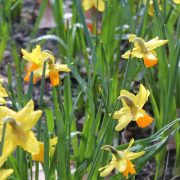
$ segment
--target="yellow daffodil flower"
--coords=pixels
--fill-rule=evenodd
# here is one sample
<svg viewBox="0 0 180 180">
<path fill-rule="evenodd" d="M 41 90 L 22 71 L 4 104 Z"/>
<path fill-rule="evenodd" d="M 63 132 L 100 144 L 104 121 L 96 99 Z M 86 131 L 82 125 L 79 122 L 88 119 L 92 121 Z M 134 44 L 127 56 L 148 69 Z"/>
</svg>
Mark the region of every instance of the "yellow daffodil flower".
<svg viewBox="0 0 180 180">
<path fill-rule="evenodd" d="M 48 63 L 46 67 L 45 76 L 46 78 L 49 77 L 51 82 L 51 84 L 53 87 L 59 85 L 61 83 L 60 80 L 59 72 L 70 72 L 70 70 L 66 64 L 64 64 L 54 63 L 54 60 L 48 59 L 47 63 L 48 61 Z M 37 77 L 37 78 L 42 76 L 43 72 L 43 67 L 41 67 L 37 69 L 34 72 L 34 76 Z"/>
<path fill-rule="evenodd" d="M 180 4 L 180 0 L 173 0 L 174 3 L 179 4 Z"/>
<path fill-rule="evenodd" d="M 154 9 L 153 0 L 150 0 L 149 3 L 149 9 L 148 14 L 151 16 L 155 15 L 154 14 Z M 158 0 L 159 9 L 162 10 L 161 4 L 160 0 Z M 147 0 L 144 0 L 144 4 L 146 4 Z"/>
<path fill-rule="evenodd" d="M 0 81 L 0 102 L 1 104 L 5 104 L 6 103 L 6 99 L 5 101 L 4 97 L 8 97 L 8 95 L 4 87 L 3 87 L 1 82 L 3 81 Z"/>
<path fill-rule="evenodd" d="M 114 119 L 118 120 L 118 124 L 115 128 L 116 131 L 120 131 L 126 127 L 131 121 L 135 121 L 139 127 L 143 128 L 146 127 L 152 123 L 153 119 L 152 117 L 151 117 L 142 109 L 145 103 L 148 99 L 149 94 L 150 94 L 149 90 L 146 90 L 144 86 L 141 84 L 140 83 L 140 88 L 138 93 L 139 94 L 135 95 L 125 90 L 121 90 L 119 98 L 121 99 L 123 103 L 123 107 L 118 111 L 115 112 L 113 116 Z"/>
<path fill-rule="evenodd" d="M 18 146 L 22 147 L 23 149 L 32 154 L 38 154 L 39 152 L 39 145 L 37 140 L 34 134 L 31 130 L 41 116 L 42 112 L 41 110 L 34 111 L 34 103 L 31 99 L 24 108 L 17 112 L 14 111 L 6 107 L 0 107 L 0 141 L 2 141 L 2 135 L 4 124 L 5 122 L 6 124 L 4 142 L 2 154 L 0 157 L 0 166 L 5 162 L 7 158 L 16 148 Z"/>
<path fill-rule="evenodd" d="M 134 47 L 131 52 L 129 49 L 127 52 L 122 55 L 122 58 L 128 59 L 131 54 L 132 59 L 133 57 L 142 58 L 144 59 L 144 63 L 146 67 L 151 67 L 157 64 L 158 59 L 155 51 L 153 50 L 167 43 L 169 41 L 167 40 L 159 40 L 159 38 L 157 37 L 147 42 L 146 42 L 141 38 L 140 38 L 133 34 L 130 34 L 129 37 L 129 42 L 132 42 L 134 45 Z"/>
<path fill-rule="evenodd" d="M 7 179 L 13 172 L 13 170 L 11 169 L 6 169 L 8 170 L 3 169 L 1 170 L 0 171 L 0 179 L 3 180 L 7 180 Z"/>
<path fill-rule="evenodd" d="M 33 155 L 32 159 L 36 161 L 44 162 L 44 143 L 40 142 L 39 143 L 40 150 L 38 154 Z M 57 137 L 50 139 L 49 144 L 49 153 L 50 157 L 52 157 L 54 153 L 56 144 L 57 144 L 57 139 L 58 141 Z"/>
<path fill-rule="evenodd" d="M 112 160 L 105 166 L 97 170 L 101 171 L 100 176 L 103 177 L 107 176 L 108 175 L 112 172 L 113 169 L 117 169 L 120 173 L 124 173 L 123 174 L 127 179 L 130 172 L 130 174 L 135 174 L 136 172 L 134 168 L 135 165 L 130 161 L 134 159 L 135 159 L 143 155 L 145 152 L 143 151 L 135 153 L 130 151 L 130 149 L 133 143 L 134 143 L 134 139 L 131 139 L 130 143 L 129 144 L 128 148 L 122 151 L 120 151 L 111 146 L 107 145 L 104 146 L 100 149 L 104 150 L 109 151 L 112 153 Z"/>
<path fill-rule="evenodd" d="M 100 11 L 103 12 L 105 9 L 105 4 L 104 0 L 83 0 L 83 6 L 85 11 L 86 11 L 94 7 Z"/>
<path fill-rule="evenodd" d="M 31 53 L 27 52 L 25 49 L 21 49 L 22 55 L 23 53 L 23 58 L 29 62 L 31 63 L 30 68 L 29 66 L 26 74 L 24 78 L 24 81 L 29 82 L 31 72 L 43 66 L 45 59 L 46 61 L 49 57 L 53 62 L 54 60 L 54 56 L 50 53 L 47 51 L 41 51 L 41 49 L 40 45 L 37 45 L 35 49 L 33 49 Z M 33 82 L 36 83 L 37 80 L 34 76 Z"/>
</svg>

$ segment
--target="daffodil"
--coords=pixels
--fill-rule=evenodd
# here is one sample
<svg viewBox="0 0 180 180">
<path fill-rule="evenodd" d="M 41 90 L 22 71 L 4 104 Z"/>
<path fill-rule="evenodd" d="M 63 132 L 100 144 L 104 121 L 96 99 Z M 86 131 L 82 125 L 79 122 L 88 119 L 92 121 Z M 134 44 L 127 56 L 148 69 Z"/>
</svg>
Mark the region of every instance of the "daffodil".
<svg viewBox="0 0 180 180">
<path fill-rule="evenodd" d="M 86 11 L 94 7 L 100 11 L 103 12 L 105 9 L 105 4 L 104 0 L 83 0 L 83 6 L 85 11 Z"/>
<path fill-rule="evenodd" d="M 31 130 L 41 116 L 42 112 L 41 110 L 34 111 L 34 103 L 31 99 L 24 108 L 17 112 L 14 111 L 6 107 L 0 107 L 0 141 L 2 141 L 2 133 L 4 129 L 4 127 L 6 127 L 5 132 L 3 148 L 2 154 L 0 157 L 0 166 L 5 162 L 7 158 L 16 148 L 18 146 L 22 147 L 23 149 L 32 154 L 38 154 L 39 152 L 39 145 L 37 140 L 34 134 Z"/>
<path fill-rule="evenodd" d="M 31 63 L 30 67 L 28 69 L 26 74 L 24 78 L 24 81 L 29 82 L 31 72 L 43 66 L 45 60 L 49 59 L 48 58 L 52 60 L 53 61 L 54 61 L 54 57 L 50 52 L 45 50 L 46 51 L 41 51 L 41 49 L 40 45 L 37 45 L 35 49 L 32 50 L 32 52 L 28 52 L 24 49 L 21 49 L 23 56 L 24 59 Z M 37 80 L 34 76 L 33 82 L 36 83 L 36 79 Z"/>
<path fill-rule="evenodd" d="M 37 161 L 44 162 L 44 143 L 40 142 L 39 141 L 39 146 L 40 150 L 38 154 L 34 154 L 32 158 L 33 160 Z M 50 139 L 49 146 L 49 154 L 51 158 L 54 153 L 58 138 L 57 140 L 57 137 Z"/>
<path fill-rule="evenodd" d="M 138 93 L 139 94 L 135 95 L 125 90 L 121 90 L 119 98 L 121 99 L 123 103 L 123 107 L 118 111 L 115 112 L 113 116 L 114 119 L 118 120 L 118 123 L 116 127 L 115 128 L 116 131 L 120 131 L 126 127 L 131 121 L 135 121 L 139 127 L 143 128 L 146 127 L 152 123 L 153 119 L 152 117 L 151 117 L 142 109 L 145 103 L 148 99 L 149 94 L 150 94 L 149 90 L 146 90 L 144 86 L 141 84 L 140 83 L 140 88 Z"/>
<path fill-rule="evenodd" d="M 133 57 L 142 58 L 143 58 L 145 66 L 147 67 L 151 67 L 157 64 L 158 59 L 156 53 L 155 49 L 167 43 L 169 41 L 167 40 L 159 40 L 159 38 L 157 37 L 147 42 L 133 34 L 130 34 L 129 37 L 129 42 L 131 42 L 135 45 L 134 46 L 131 52 L 129 49 L 127 52 L 122 55 L 122 58 L 128 59 L 131 54 L 132 59 Z"/>
<path fill-rule="evenodd" d="M 112 172 L 113 169 L 117 169 L 120 173 L 124 173 L 123 174 L 127 179 L 130 172 L 130 174 L 135 174 L 136 172 L 135 168 L 134 167 L 135 165 L 130 161 L 137 158 L 141 156 L 145 153 L 144 151 L 138 152 L 131 152 L 130 149 L 133 143 L 134 143 L 134 139 L 131 139 L 131 140 L 127 149 L 120 151 L 111 146 L 107 145 L 104 146 L 100 149 L 104 150 L 109 151 L 112 153 L 112 160 L 105 166 L 99 169 L 97 169 L 101 172 L 100 175 L 102 177 L 104 177 L 108 175 Z"/>
<path fill-rule="evenodd" d="M 5 104 L 6 103 L 6 99 L 5 101 L 4 97 L 8 97 L 8 95 L 5 89 L 2 85 L 3 80 L 0 80 L 0 102 L 1 104 Z"/>
<path fill-rule="evenodd" d="M 48 59 L 46 68 L 45 72 L 45 76 L 46 78 L 49 77 L 51 82 L 51 84 L 53 87 L 59 85 L 61 81 L 60 80 L 59 72 L 70 72 L 70 70 L 66 64 L 64 64 L 54 63 L 54 60 L 50 59 Z M 37 69 L 34 72 L 34 76 L 37 77 L 37 78 L 42 76 L 43 72 L 43 67 L 41 67 Z"/>
<path fill-rule="evenodd" d="M 179 4 L 180 4 L 180 0 L 173 0 L 174 3 Z"/>
<path fill-rule="evenodd" d="M 0 171 L 0 179 L 2 180 L 6 180 L 13 172 L 13 170 L 11 169 L 6 169 L 8 170 L 3 169 L 1 170 Z"/>
</svg>

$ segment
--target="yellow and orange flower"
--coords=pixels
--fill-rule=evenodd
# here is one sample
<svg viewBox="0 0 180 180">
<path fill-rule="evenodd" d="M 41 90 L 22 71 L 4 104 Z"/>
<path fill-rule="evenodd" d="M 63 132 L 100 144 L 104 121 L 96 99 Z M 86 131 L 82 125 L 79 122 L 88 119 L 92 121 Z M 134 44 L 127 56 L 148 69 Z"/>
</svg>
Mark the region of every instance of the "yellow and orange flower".
<svg viewBox="0 0 180 180">
<path fill-rule="evenodd" d="M 33 155 L 34 154 L 38 154 L 39 152 L 39 145 L 37 140 L 34 134 L 31 130 L 41 116 L 42 112 L 41 110 L 35 111 L 34 110 L 34 103 L 31 99 L 24 108 L 17 112 L 14 111 L 6 107 L 0 107 L 0 141 L 2 141 L 2 134 L 4 127 L 5 122 L 6 126 L 2 154 L 0 157 L 0 167 L 5 162 L 7 158 L 16 148 L 18 146 L 22 147 L 25 150 Z"/>
<path fill-rule="evenodd" d="M 45 77 L 50 77 L 50 79 L 52 86 L 56 86 L 61 83 L 60 82 L 59 72 L 70 72 L 70 70 L 66 64 L 63 64 L 55 63 L 55 58 L 51 53 L 51 52 L 46 50 L 42 51 L 40 45 L 37 45 L 35 49 L 31 52 L 33 53 L 28 53 L 26 50 L 22 49 L 23 57 L 25 59 L 30 62 L 31 62 L 31 65 L 24 79 L 25 81 L 29 82 L 31 72 L 33 71 L 34 73 L 34 77 L 33 82 L 36 83 L 37 79 L 42 77 L 43 71 L 43 66 L 45 61 L 47 61 L 48 65 L 46 66 Z"/>
<path fill-rule="evenodd" d="M 30 78 L 30 76 L 31 72 L 43 66 L 45 60 L 49 59 L 48 58 L 52 60 L 53 62 L 54 60 L 54 56 L 50 53 L 47 51 L 41 51 L 41 49 L 40 45 L 37 45 L 35 49 L 33 49 L 30 53 L 25 50 L 26 49 L 21 49 L 23 56 L 23 58 L 29 62 L 30 62 L 30 66 L 28 67 L 27 72 L 24 78 L 24 81 L 29 82 Z M 35 84 L 37 80 L 36 76 L 35 78 L 34 76 L 33 83 Z"/>
<path fill-rule="evenodd" d="M 111 146 L 107 145 L 104 146 L 100 149 L 104 150 L 109 151 L 112 153 L 112 160 L 107 165 L 103 167 L 98 169 L 101 172 L 100 175 L 102 177 L 108 176 L 112 171 L 113 169 L 117 169 L 120 173 L 124 173 L 123 174 L 127 179 L 129 174 L 135 174 L 136 172 L 135 168 L 134 167 L 135 165 L 130 161 L 137 158 L 138 158 L 144 154 L 145 152 L 146 151 L 136 152 L 131 152 L 130 149 L 133 143 L 134 143 L 134 139 L 131 139 L 130 143 L 129 144 L 128 148 L 122 151 L 120 151 Z"/>
<path fill-rule="evenodd" d="M 85 11 L 86 11 L 94 7 L 98 10 L 102 12 L 105 10 L 105 4 L 104 0 L 83 0 L 83 6 Z"/>
<path fill-rule="evenodd" d="M 115 112 L 113 116 L 114 119 L 118 120 L 118 124 L 115 128 L 116 131 L 120 131 L 126 127 L 131 121 L 135 121 L 139 127 L 144 128 L 151 124 L 153 120 L 153 118 L 151 117 L 142 109 L 145 103 L 148 99 L 149 94 L 150 94 L 149 90 L 146 90 L 144 86 L 141 84 L 140 83 L 140 88 L 138 93 L 139 94 L 135 95 L 125 90 L 121 90 L 119 98 L 121 99 L 123 103 L 123 107 L 118 111 Z"/>
<path fill-rule="evenodd" d="M 157 37 L 147 42 L 146 42 L 141 38 L 140 38 L 133 34 L 130 34 L 129 37 L 129 42 L 131 42 L 135 45 L 134 46 L 131 52 L 129 49 L 127 52 L 122 55 L 122 58 L 128 59 L 131 54 L 132 59 L 133 57 L 142 58 L 143 58 L 145 66 L 147 67 L 151 67 L 157 64 L 158 60 L 155 49 L 167 43 L 169 41 L 167 40 L 159 40 L 159 38 Z"/>
<path fill-rule="evenodd" d="M 50 60 L 52 59 L 50 59 L 47 61 L 48 63 L 46 67 L 45 74 L 46 79 L 48 77 L 49 77 L 51 82 L 51 84 L 53 87 L 59 85 L 61 83 L 60 78 L 59 72 L 70 72 L 70 70 L 67 65 L 68 64 L 53 63 L 55 62 Z M 43 71 L 43 67 L 40 67 L 34 71 L 34 76 L 37 78 L 42 77 Z"/>
</svg>

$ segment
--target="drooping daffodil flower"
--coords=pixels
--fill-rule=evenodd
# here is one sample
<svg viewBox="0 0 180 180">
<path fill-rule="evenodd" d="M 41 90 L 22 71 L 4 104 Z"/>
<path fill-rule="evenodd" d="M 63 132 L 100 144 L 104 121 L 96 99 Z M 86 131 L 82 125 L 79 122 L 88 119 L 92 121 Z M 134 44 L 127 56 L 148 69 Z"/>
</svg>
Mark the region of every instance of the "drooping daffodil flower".
<svg viewBox="0 0 180 180">
<path fill-rule="evenodd" d="M 53 62 L 54 60 L 54 56 L 50 53 L 47 51 L 41 51 L 41 47 L 40 45 L 36 45 L 36 48 L 33 49 L 32 52 L 29 52 L 24 49 L 21 49 L 22 55 L 23 53 L 23 58 L 29 62 L 31 63 L 24 78 L 24 81 L 29 82 L 30 78 L 30 76 L 31 72 L 43 66 L 45 59 L 46 61 L 49 57 Z M 33 82 L 36 83 L 37 80 L 34 76 Z"/>
<path fill-rule="evenodd" d="M 53 54 L 49 51 L 47 50 L 41 51 L 41 49 L 40 45 L 37 45 L 35 49 L 33 49 L 31 53 L 30 53 L 23 49 L 21 50 L 23 54 L 23 58 L 28 61 L 32 64 L 28 70 L 26 75 L 24 79 L 24 81 L 29 82 L 31 72 L 33 71 L 34 73 L 34 77 L 33 82 L 36 83 L 37 79 L 42 77 L 43 71 L 43 67 L 45 60 L 47 63 L 45 74 L 45 78 L 50 77 L 51 85 L 53 86 L 57 86 L 60 82 L 59 72 L 70 72 L 70 70 L 66 64 L 63 64 L 55 63 L 55 58 Z"/>
<path fill-rule="evenodd" d="M 131 140 L 127 149 L 120 151 L 111 146 L 107 145 L 104 146 L 100 149 L 104 150 L 109 151 L 112 153 L 112 159 L 107 165 L 103 167 L 98 169 L 100 172 L 100 176 L 103 177 L 107 176 L 111 173 L 113 169 L 117 169 L 120 173 L 122 173 L 127 179 L 129 174 L 135 174 L 136 172 L 135 168 L 133 167 L 135 166 L 131 161 L 131 160 L 136 159 L 143 155 L 145 152 L 146 151 L 136 152 L 131 152 L 130 149 L 133 143 L 134 143 L 134 139 L 131 139 Z"/>
<path fill-rule="evenodd" d="M 50 59 L 48 59 L 47 62 L 47 64 L 45 72 L 45 76 L 46 78 L 49 77 L 51 82 L 51 84 L 53 87 L 58 85 L 61 84 L 61 80 L 60 77 L 59 72 L 70 72 L 70 70 L 67 65 L 67 64 L 54 63 L 54 61 Z M 43 72 L 43 68 L 42 66 L 40 67 L 34 71 L 34 76 L 38 78 L 41 77 L 42 77 Z"/>
<path fill-rule="evenodd" d="M 99 11 L 103 12 L 105 9 L 105 4 L 104 0 L 83 0 L 83 6 L 85 11 L 86 11 L 94 7 Z"/>
<path fill-rule="evenodd" d="M 158 60 L 156 52 L 154 49 L 163 45 L 167 43 L 169 41 L 167 40 L 159 40 L 159 38 L 157 37 L 147 42 L 145 41 L 141 38 L 136 36 L 137 35 L 131 34 L 129 36 L 129 42 L 132 42 L 134 46 L 132 49 L 132 51 L 128 50 L 127 52 L 122 55 L 122 58 L 128 59 L 131 54 L 132 59 L 133 57 L 142 58 L 143 58 L 144 62 L 144 65 L 147 67 L 151 67 L 157 64 Z"/>
<path fill-rule="evenodd" d="M 42 112 L 41 110 L 34 111 L 34 103 L 31 99 L 26 105 L 24 108 L 17 112 L 16 112 L 12 110 L 7 107 L 0 107 L 0 141 L 2 141 L 2 135 L 5 128 L 4 140 L 2 154 L 0 157 L 0 166 L 5 162 L 8 157 L 16 148 L 18 146 L 22 147 L 25 150 L 33 155 L 34 154 L 38 154 L 39 152 L 39 145 L 37 140 L 34 134 L 31 130 L 34 126 L 41 116 Z"/>
<path fill-rule="evenodd" d="M 122 100 L 123 106 L 119 111 L 117 111 L 113 114 L 113 118 L 119 121 L 116 127 L 115 128 L 116 131 L 120 131 L 126 127 L 131 121 L 135 121 L 139 127 L 143 128 L 146 127 L 152 123 L 153 119 L 153 118 L 148 115 L 143 108 L 144 105 L 148 99 L 149 94 L 150 94 L 149 90 L 146 90 L 144 86 L 141 83 L 140 86 L 139 91 L 137 95 L 135 95 L 125 90 L 121 90 L 120 92 L 120 96 L 118 98 Z"/>
</svg>

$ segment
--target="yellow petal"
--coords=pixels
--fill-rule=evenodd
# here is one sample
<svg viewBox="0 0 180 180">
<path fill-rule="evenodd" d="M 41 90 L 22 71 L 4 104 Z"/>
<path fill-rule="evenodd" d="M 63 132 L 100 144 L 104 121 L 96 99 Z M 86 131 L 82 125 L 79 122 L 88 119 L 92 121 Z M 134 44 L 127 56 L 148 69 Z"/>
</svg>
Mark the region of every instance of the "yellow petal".
<svg viewBox="0 0 180 180">
<path fill-rule="evenodd" d="M 121 90 L 120 92 L 120 96 L 126 96 L 134 101 L 135 95 L 131 93 L 126 90 Z"/>
<path fill-rule="evenodd" d="M 33 100 L 31 100 L 25 105 L 27 106 L 25 106 L 18 112 L 17 113 L 17 117 L 21 119 L 22 117 L 23 119 L 23 116 L 28 114 L 32 112 L 33 112 L 34 108 L 34 104 Z"/>
<path fill-rule="evenodd" d="M 122 116 L 118 121 L 118 123 L 116 127 L 115 128 L 116 131 L 120 131 L 125 128 L 127 127 L 127 126 L 130 122 L 132 118 L 132 116 L 128 115 L 130 116 L 125 117 L 127 116 Z"/>
<path fill-rule="evenodd" d="M 36 154 L 40 153 L 38 152 L 40 151 L 38 142 L 33 132 L 31 131 L 27 131 L 29 132 L 24 132 L 23 137 L 18 139 L 18 145 L 25 149 L 25 150 L 33 155 Z"/>
<path fill-rule="evenodd" d="M 180 0 L 173 0 L 174 3 L 179 4 L 180 4 Z"/>
<path fill-rule="evenodd" d="M 0 171 L 0 179 L 2 180 L 6 180 L 13 172 L 13 170 L 11 169 L 6 169 L 8 170 L 3 169 L 1 170 Z"/>
<path fill-rule="evenodd" d="M 0 122 L 3 122 L 3 118 L 7 117 L 7 116 L 11 117 L 15 117 L 16 114 L 17 113 L 12 110 L 6 107 L 0 106 Z"/>
<path fill-rule="evenodd" d="M 44 62 L 44 61 L 48 59 L 48 58 L 51 59 L 51 60 L 54 64 L 54 59 L 55 59 L 53 55 L 54 54 L 49 53 L 51 52 L 46 51 L 42 51 L 42 59 L 43 61 L 42 66 Z"/>
<path fill-rule="evenodd" d="M 128 59 L 131 53 L 129 49 L 128 51 L 124 53 L 121 57 L 125 59 Z"/>
<path fill-rule="evenodd" d="M 116 162 L 116 164 L 115 168 L 118 169 L 119 172 L 123 172 L 126 168 L 127 166 L 127 162 L 124 158 Z"/>
<path fill-rule="evenodd" d="M 83 0 L 83 6 L 85 11 L 86 11 L 92 8 L 94 4 L 93 0 Z"/>
<path fill-rule="evenodd" d="M 0 102 L 1 104 L 5 104 L 6 102 L 6 100 L 4 98 L 0 97 Z"/>
<path fill-rule="evenodd" d="M 41 110 L 35 111 L 34 110 L 34 102 L 31 100 L 30 100 L 23 109 L 22 109 L 18 112 L 17 113 L 16 117 L 16 121 L 19 122 L 22 129 L 22 130 L 26 131 L 32 129 L 41 116 L 42 112 Z"/>
<path fill-rule="evenodd" d="M 132 138 L 129 143 L 127 150 L 132 146 L 134 142 L 135 142 L 133 138 Z"/>
<path fill-rule="evenodd" d="M 0 78 L 0 83 L 3 83 L 4 81 L 4 79 L 2 78 Z"/>
<path fill-rule="evenodd" d="M 147 51 L 152 50 L 165 44 L 169 41 L 167 40 L 159 40 L 159 37 L 157 37 L 147 42 L 145 42 L 145 47 L 149 50 Z"/>
<path fill-rule="evenodd" d="M 147 89 L 141 84 L 140 85 L 139 92 L 138 93 L 135 97 L 134 99 L 134 103 L 140 110 L 142 108 L 148 99 L 148 98 L 150 94 L 149 90 L 145 90 Z"/>
<path fill-rule="evenodd" d="M 41 162 L 44 162 L 44 144 L 42 142 L 38 142 L 39 144 L 39 148 L 40 150 L 38 154 L 34 154 L 32 157 L 33 160 Z"/>
<path fill-rule="evenodd" d="M 70 72 L 70 70 L 66 64 L 61 64 L 57 63 L 53 66 L 55 66 L 55 69 L 61 72 Z"/>
<path fill-rule="evenodd" d="M 104 177 L 110 174 L 114 168 L 114 164 L 108 164 L 108 165 L 104 167 L 99 169 L 100 170 L 104 169 L 100 174 L 101 177 Z"/>
<path fill-rule="evenodd" d="M 50 52 L 46 51 L 41 51 L 41 49 L 40 45 L 37 45 L 36 48 L 33 49 L 31 53 L 30 53 L 23 49 L 21 50 L 23 54 L 23 58 L 28 61 L 39 66 L 43 66 L 45 59 L 46 61 L 49 57 L 54 63 L 54 57 Z"/>
<path fill-rule="evenodd" d="M 141 50 L 140 48 L 133 48 L 131 52 L 130 51 L 129 49 L 127 52 L 122 55 L 122 58 L 128 59 L 131 53 L 131 55 L 132 59 L 134 57 L 141 58 L 145 55 L 144 54 Z"/>
<path fill-rule="evenodd" d="M 50 146 L 53 146 L 57 144 L 58 138 L 56 137 L 51 139 L 50 140 Z"/>
<path fill-rule="evenodd" d="M 141 58 L 145 55 L 144 54 L 140 48 L 133 48 L 132 53 L 131 51 L 132 57 L 133 58 L 134 57 Z"/>
<path fill-rule="evenodd" d="M 16 144 L 17 140 L 16 137 L 11 134 L 8 134 L 8 137 L 7 135 L 4 141 L 3 149 L 2 154 L 0 157 L 0 167 L 2 166 L 9 156 L 10 155 L 11 155 L 14 150 L 15 150 L 17 146 Z"/>
<path fill-rule="evenodd" d="M 129 34 L 128 36 L 129 42 L 133 42 L 137 36 L 134 34 Z"/>
<path fill-rule="evenodd" d="M 42 111 L 40 110 L 36 111 L 33 112 L 28 114 L 28 115 L 27 117 L 24 113 L 24 117 L 21 119 L 16 120 L 21 123 L 20 124 L 22 129 L 22 130 L 27 131 L 33 128 L 37 122 L 40 118 L 42 114 Z"/>
<path fill-rule="evenodd" d="M 142 117 L 144 117 L 146 114 L 145 110 L 141 109 L 140 109 L 136 111 L 134 115 L 134 119 L 135 121 Z"/>
<path fill-rule="evenodd" d="M 30 53 L 28 53 L 25 49 L 21 49 L 22 55 L 23 53 L 23 58 L 28 61 L 34 63 L 33 59 L 31 57 Z"/>
<path fill-rule="evenodd" d="M 8 97 L 8 95 L 4 87 L 0 84 L 0 97 Z"/>
<path fill-rule="evenodd" d="M 104 0 L 95 0 L 94 5 L 99 11 L 103 12 L 105 9 L 105 4 Z"/>
<path fill-rule="evenodd" d="M 140 157 L 141 156 L 146 152 L 144 151 L 143 151 L 135 153 L 133 152 L 128 151 L 124 152 L 124 158 L 130 160 L 132 160 Z"/>
<path fill-rule="evenodd" d="M 125 107 L 121 108 L 119 111 L 115 111 L 114 115 L 113 113 L 113 118 L 118 120 L 125 116 L 128 117 L 126 116 L 130 116 L 131 112 L 129 107 Z"/>
</svg>

